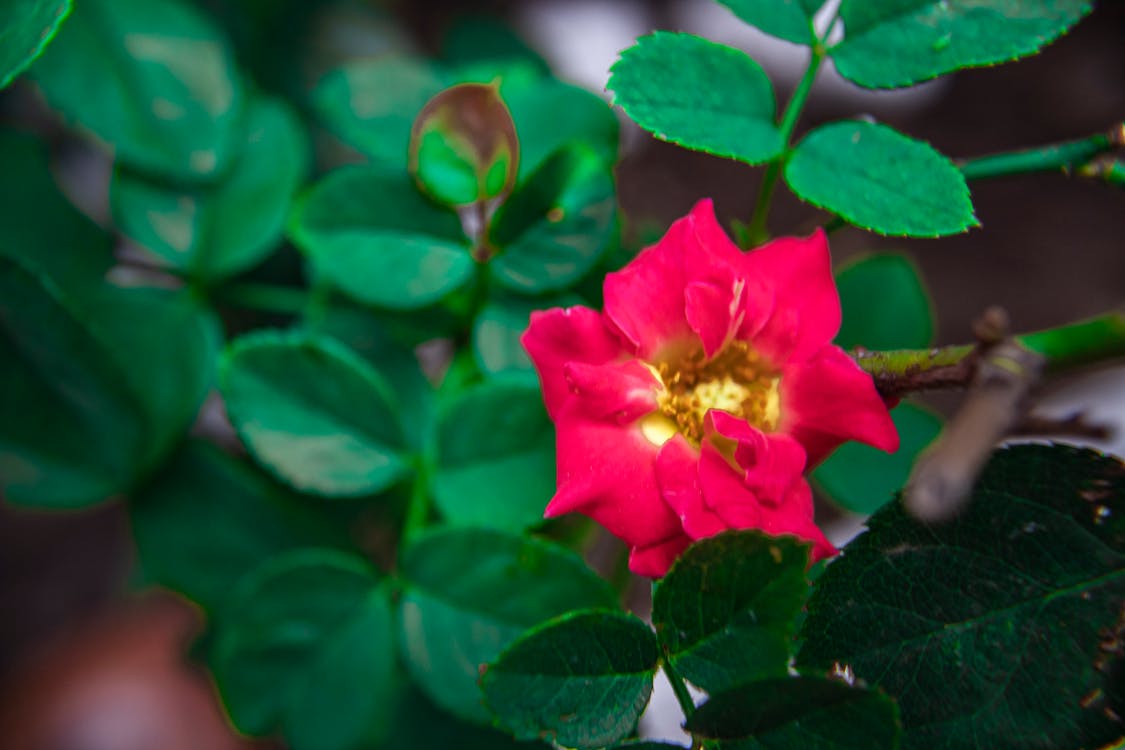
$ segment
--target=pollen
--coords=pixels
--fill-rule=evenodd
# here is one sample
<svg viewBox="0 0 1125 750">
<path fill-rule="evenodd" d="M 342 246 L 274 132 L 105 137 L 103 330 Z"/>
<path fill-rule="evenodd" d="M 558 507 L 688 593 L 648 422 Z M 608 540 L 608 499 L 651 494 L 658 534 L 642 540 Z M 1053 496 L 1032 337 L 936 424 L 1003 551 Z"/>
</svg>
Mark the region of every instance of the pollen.
<svg viewBox="0 0 1125 750">
<path fill-rule="evenodd" d="M 702 441 L 705 416 L 710 409 L 717 409 L 743 419 L 766 432 L 775 430 L 780 416 L 779 373 L 746 343 L 736 341 L 728 345 L 715 357 L 706 359 L 701 349 L 663 360 L 648 366 L 654 375 L 658 376 L 663 386 L 658 396 L 659 412 L 653 414 L 645 434 L 650 440 L 659 437 L 663 443 L 677 431 L 697 446 Z"/>
</svg>

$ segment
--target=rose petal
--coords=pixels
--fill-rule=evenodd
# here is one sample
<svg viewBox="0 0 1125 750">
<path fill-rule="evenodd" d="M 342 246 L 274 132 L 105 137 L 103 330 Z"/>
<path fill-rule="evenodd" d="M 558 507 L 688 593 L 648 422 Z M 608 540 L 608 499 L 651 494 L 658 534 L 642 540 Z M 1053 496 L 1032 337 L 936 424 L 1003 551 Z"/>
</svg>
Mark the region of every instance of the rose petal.
<svg viewBox="0 0 1125 750">
<path fill-rule="evenodd" d="M 829 344 L 808 361 L 785 368 L 780 381 L 781 431 L 791 434 L 806 448 L 810 467 L 814 466 L 845 440 L 856 440 L 888 452 L 897 451 L 899 444 L 899 436 L 887 409 L 877 392 L 871 378 L 839 347 Z"/>
<path fill-rule="evenodd" d="M 685 532 L 694 540 L 714 535 L 726 529 L 727 525 L 704 504 L 699 482 L 699 451 L 691 446 L 682 435 L 677 435 L 662 446 L 657 459 L 657 477 L 662 497 L 680 519 Z"/>
<path fill-rule="evenodd" d="M 760 503 L 776 505 L 783 500 L 793 483 L 801 479 L 806 463 L 806 455 L 803 446 L 791 436 L 779 432 L 766 433 L 743 420 L 721 411 L 713 410 L 708 412 L 705 424 L 705 434 L 718 435 L 737 443 L 733 455 L 736 462 L 745 472 L 743 479 L 745 485 L 754 492 Z"/>
<path fill-rule="evenodd" d="M 662 498 L 656 479 L 656 460 L 659 448 L 644 438 L 638 426 L 623 426 L 568 416 L 557 424 L 558 491 L 546 508 L 546 516 L 551 517 L 570 512 L 580 512 L 596 520 L 608 530 L 631 546 L 646 546 L 667 539 L 681 531 L 679 520 Z"/>
<path fill-rule="evenodd" d="M 657 392 L 662 386 L 655 376 L 642 364 L 634 359 L 624 362 L 595 365 L 578 362 L 568 362 L 563 367 L 564 376 L 574 397 L 573 408 L 594 419 L 610 418 L 619 424 L 632 422 L 657 408 Z"/>
<path fill-rule="evenodd" d="M 732 528 L 761 528 L 761 505 L 757 497 L 743 482 L 742 472 L 734 468 L 711 441 L 704 441 L 700 451 L 699 478 L 704 505 L 722 521 L 723 525 Z"/>
<path fill-rule="evenodd" d="M 761 329 L 752 335 L 752 343 L 756 349 L 778 363 L 807 358 L 832 340 L 838 332 L 841 320 L 840 302 L 832 273 L 830 256 L 825 234 L 819 229 L 808 238 L 779 238 L 743 256 L 742 271 L 748 278 L 761 279 L 772 292 L 774 313 Z"/>
<path fill-rule="evenodd" d="M 811 490 L 807 482 L 803 480 L 793 485 L 784 501 L 776 506 L 763 508 L 761 518 L 762 530 L 772 535 L 791 534 L 813 544 L 811 558 L 813 562 L 835 555 L 838 551 L 827 539 L 814 522 L 814 509 Z"/>
<path fill-rule="evenodd" d="M 690 544 L 692 540 L 685 535 L 680 534 L 665 541 L 643 547 L 632 547 L 629 559 L 629 568 L 635 574 L 652 578 L 659 578 L 666 574 L 671 565 Z"/>
<path fill-rule="evenodd" d="M 625 354 L 622 344 L 605 324 L 602 314 L 586 307 L 572 307 L 565 309 L 557 308 L 532 312 L 529 327 L 521 337 L 521 342 L 531 359 L 539 375 L 548 413 L 553 419 L 557 418 L 571 397 L 570 387 L 565 378 L 564 364 L 574 362 L 598 365 L 609 362 Z"/>
</svg>

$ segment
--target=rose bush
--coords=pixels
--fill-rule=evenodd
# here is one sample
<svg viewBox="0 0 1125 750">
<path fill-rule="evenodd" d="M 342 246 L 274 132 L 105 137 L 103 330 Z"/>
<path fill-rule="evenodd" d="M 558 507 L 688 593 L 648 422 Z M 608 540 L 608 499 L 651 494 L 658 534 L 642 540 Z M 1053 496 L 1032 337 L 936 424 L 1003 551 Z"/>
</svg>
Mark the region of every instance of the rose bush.
<svg viewBox="0 0 1125 750">
<path fill-rule="evenodd" d="M 631 546 L 630 567 L 636 573 L 659 578 L 690 542 L 730 528 L 759 529 L 771 534 L 791 534 L 813 543 L 814 560 L 836 553 L 814 522 L 812 494 L 803 474 L 845 440 L 857 440 L 890 452 L 899 446 L 895 427 L 869 376 L 832 342 L 842 317 L 825 236 L 820 230 L 807 238 L 780 238 L 746 254 L 738 249 L 718 224 L 710 200 L 704 200 L 627 266 L 604 279 L 604 313 L 583 306 L 535 312 L 522 340 L 540 376 L 547 408 L 558 434 L 558 491 L 545 510 L 548 517 L 576 511 L 590 516 Z"/>
</svg>

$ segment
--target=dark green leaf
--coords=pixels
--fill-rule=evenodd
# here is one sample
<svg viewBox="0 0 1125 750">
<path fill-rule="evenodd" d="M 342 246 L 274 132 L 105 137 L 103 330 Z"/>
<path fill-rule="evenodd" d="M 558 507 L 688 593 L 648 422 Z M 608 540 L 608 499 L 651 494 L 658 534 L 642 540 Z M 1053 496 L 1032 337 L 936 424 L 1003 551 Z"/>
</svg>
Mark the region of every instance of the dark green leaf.
<svg viewBox="0 0 1125 750">
<path fill-rule="evenodd" d="M 213 177 L 222 172 L 239 146 L 237 125 L 240 120 L 243 96 L 240 78 L 232 54 L 220 31 L 191 5 L 174 0 L 82 0 L 32 72 L 53 107 L 112 146 L 116 157 L 137 168 L 176 178 Z"/>
<path fill-rule="evenodd" d="M 388 56 L 373 60 L 356 62 L 329 72 L 313 91 L 313 103 L 325 124 L 345 141 L 359 149 L 376 163 L 404 172 L 407 166 L 411 129 L 417 115 L 432 97 L 454 82 L 451 76 L 438 65 L 419 59 L 395 56 Z"/>
<path fill-rule="evenodd" d="M 485 83 L 462 83 L 440 92 L 427 103 L 414 123 L 410 143 L 410 171 L 421 190 L 439 203 L 457 207 L 486 202 L 510 191 L 516 179 L 519 157 L 519 146 L 512 117 L 500 96 L 497 85 Z"/>
<path fill-rule="evenodd" d="M 836 273 L 836 279 L 843 315 L 842 325 L 834 343 L 847 350 L 859 346 L 873 350 L 923 348 L 932 344 L 933 334 L 932 310 L 929 296 L 915 264 L 903 254 L 881 253 L 869 255 L 847 265 Z"/>
<path fill-rule="evenodd" d="M 1034 53 L 1068 30 L 1091 10 L 1093 3 L 1087 0 L 844 0 L 839 8 L 846 32 L 845 40 L 830 51 L 840 74 L 859 85 L 874 88 L 890 88 L 906 86 L 962 68 L 996 64 Z"/>
<path fill-rule="evenodd" d="M 884 125 L 853 121 L 841 121 L 819 127 L 805 136 L 786 165 L 785 177 L 793 192 L 810 203 L 839 215 L 854 225 L 885 235 L 931 237 L 958 233 L 978 225 L 963 176 L 950 160 L 925 143 L 908 137 Z"/>
<path fill-rule="evenodd" d="M 212 281 L 244 271 L 262 260 L 279 243 L 290 203 L 306 172 L 307 150 L 301 126 L 292 112 L 280 100 L 258 99 L 249 104 L 242 133 L 243 147 L 228 173 L 217 184 L 186 188 L 153 180 L 125 168 L 116 169 L 111 186 L 111 198 L 115 219 L 122 232 L 161 258 L 165 263 L 195 279 Z"/>
<path fill-rule="evenodd" d="M 803 676 L 777 678 L 751 683 L 713 696 L 688 719 L 685 728 L 697 736 L 718 740 L 717 746 L 723 750 L 896 750 L 901 732 L 895 703 L 881 692 L 848 685 L 839 681 Z"/>
<path fill-rule="evenodd" d="M 61 299 L 52 285 L 44 283 L 7 258 L 0 258 L 0 369 L 0 467 L 0 486 L 7 501 L 34 506 L 62 508 L 88 505 L 126 488 L 138 474 L 146 438 L 142 404 L 128 385 L 125 375 L 102 341 L 87 324 L 86 317 Z"/>
<path fill-rule="evenodd" d="M 612 243 L 616 230 L 616 201 L 611 168 L 586 146 L 574 145 L 560 150 L 511 195 L 497 213 L 493 222 L 493 240 L 500 254 L 489 262 L 490 274 L 503 286 L 522 293 L 536 293 L 566 288 L 590 271 Z"/>
<path fill-rule="evenodd" d="M 293 241 L 311 258 L 316 271 L 352 297 L 365 303 L 396 309 L 417 309 L 434 303 L 469 281 L 476 268 L 456 214 L 435 206 L 420 195 L 406 174 L 394 174 L 372 168 L 354 167 L 335 170 L 300 200 L 292 216 L 290 230 Z"/>
<path fill-rule="evenodd" d="M 91 286 L 99 285 L 113 263 L 111 237 L 78 211 L 59 190 L 51 172 L 45 145 L 29 134 L 0 130 L 0 162 L 5 166 L 0 172 L 0 192 L 5 197 L 0 203 L 0 256 L 16 259 L 28 269 L 46 276 L 68 296 L 78 295 Z"/>
<path fill-rule="evenodd" d="M 519 531 L 543 521 L 543 512 L 555 489 L 555 452 L 554 429 L 546 414 L 538 384 L 500 380 L 477 386 L 460 394 L 443 408 L 439 417 L 437 433 L 437 469 L 433 482 L 435 500 L 443 515 L 451 524 Z"/>
<path fill-rule="evenodd" d="M 541 540 L 485 530 L 443 529 L 426 533 L 406 548 L 399 568 L 407 586 L 401 605 L 402 646 L 404 659 L 418 684 L 438 705 L 464 718 L 479 722 L 489 722 L 489 715 L 482 704 L 477 682 L 481 668 L 496 659 L 503 650 L 528 628 L 569 611 L 583 608 L 616 607 L 616 598 L 611 588 L 569 550 Z"/>
<path fill-rule="evenodd" d="M 511 26 L 492 16 L 472 15 L 457 18 L 446 34 L 442 46 L 443 57 L 454 66 L 501 61 L 511 61 L 531 65 L 541 76 L 549 73 L 549 65 L 516 32 Z"/>
<path fill-rule="evenodd" d="M 895 492 L 905 484 L 917 455 L 937 437 L 941 430 L 943 420 L 935 414 L 909 403 L 902 403 L 890 412 L 900 438 L 900 448 L 893 455 L 856 442 L 844 443 L 811 473 L 811 477 L 818 487 L 840 506 L 855 513 L 871 514 L 893 499 Z"/>
<path fill-rule="evenodd" d="M 608 89 L 614 92 L 614 100 L 637 124 L 657 137 L 689 148 L 754 164 L 766 162 L 782 152 L 784 145 L 774 122 L 776 104 L 772 87 L 766 74 L 757 63 L 740 51 L 687 34 L 657 32 L 653 35 L 640 38 L 634 46 L 626 49 L 613 67 Z"/>
<path fill-rule="evenodd" d="M 546 750 L 549 746 L 542 743 L 518 742 L 508 734 L 459 720 L 447 712 L 438 708 L 419 691 L 411 686 L 404 690 L 405 694 L 398 705 L 390 736 L 381 746 L 387 748 L 414 748 L 421 750 L 452 748 L 459 750 Z"/>
<path fill-rule="evenodd" d="M 230 594 L 232 583 L 272 556 L 298 547 L 337 544 L 339 535 L 319 516 L 299 499 L 246 464 L 226 454 L 204 441 L 188 441 L 157 477 L 134 496 L 129 506 L 131 525 L 140 563 L 147 577 L 185 595 L 210 611 L 218 610 Z"/>
<path fill-rule="evenodd" d="M 600 748 L 630 735 L 650 697 L 659 656 L 656 641 L 649 627 L 632 615 L 614 612 L 589 611 L 568 614 L 528 631 L 509 647 L 485 672 L 480 683 L 488 706 L 515 737 L 523 740 L 548 739 L 567 748 Z"/>
<path fill-rule="evenodd" d="M 845 664 L 860 678 L 880 686 L 899 702 L 907 748 L 1035 748 L 1098 747 L 1120 736 L 1121 726 L 1107 715 L 1112 684 L 1115 657 L 1106 635 L 1121 631 L 1121 604 L 1125 599 L 1125 470 L 1119 461 L 1085 450 L 1060 446 L 1022 445 L 996 452 L 977 483 L 969 509 L 950 523 L 928 527 L 909 518 L 898 502 L 881 510 L 868 521 L 869 530 L 848 545 L 842 558 L 828 567 L 809 602 L 799 663 L 822 668 Z"/>
<path fill-rule="evenodd" d="M 54 37 L 62 23 L 71 11 L 71 0 L 8 0 L 0 10 L 0 80 L 0 89 L 5 87 L 24 71 Z"/>
<path fill-rule="evenodd" d="M 478 366 L 485 375 L 503 374 L 507 377 L 513 377 L 518 373 L 526 374 L 531 382 L 536 382 L 532 364 L 519 339 L 529 326 L 530 314 L 536 310 L 577 305 L 582 304 L 582 299 L 573 294 L 547 298 L 531 298 L 514 295 L 494 294 L 478 315 L 473 326 L 472 343 Z"/>
<path fill-rule="evenodd" d="M 300 333 L 263 332 L 242 337 L 230 348 L 221 366 L 220 379 L 227 412 L 247 447 L 257 460 L 275 475 L 297 489 L 331 497 L 362 496 L 384 490 L 410 471 L 399 418 L 387 385 L 370 365 L 332 339 Z"/>
<path fill-rule="evenodd" d="M 393 617 L 385 588 L 379 587 L 372 571 L 361 559 L 333 550 L 297 550 L 270 560 L 240 581 L 228 605 L 219 615 L 211 662 L 216 681 L 234 723 L 243 732 L 260 736 L 280 729 L 293 750 L 351 750 L 385 731 L 394 714 L 396 688 Z"/>
<path fill-rule="evenodd" d="M 543 78 L 521 82 L 510 77 L 501 81 L 501 93 L 513 117 L 520 145 L 519 179 L 521 183 L 540 167 L 545 160 L 561 148 L 571 144 L 580 143 L 593 150 L 603 163 L 611 164 L 616 160 L 619 136 L 619 123 L 612 109 L 602 98 L 584 89 L 550 78 Z"/>
<path fill-rule="evenodd" d="M 773 36 L 802 45 L 812 45 L 816 40 L 813 25 L 813 18 L 825 0 L 718 0 L 744 21 Z"/>
<path fill-rule="evenodd" d="M 675 669 L 688 680 L 711 693 L 763 677 L 786 675 L 796 627 L 796 620 L 810 588 L 806 576 L 809 557 L 808 546 L 788 537 L 770 537 L 755 531 L 732 531 L 698 542 L 681 555 L 664 579 L 655 584 L 652 619 L 662 646 Z"/>
</svg>

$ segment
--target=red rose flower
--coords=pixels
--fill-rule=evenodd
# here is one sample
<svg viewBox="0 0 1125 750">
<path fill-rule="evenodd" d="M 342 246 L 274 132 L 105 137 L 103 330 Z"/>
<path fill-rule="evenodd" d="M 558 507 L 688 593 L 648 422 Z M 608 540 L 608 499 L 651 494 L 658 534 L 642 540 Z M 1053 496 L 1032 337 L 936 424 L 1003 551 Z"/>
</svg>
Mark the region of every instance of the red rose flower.
<svg viewBox="0 0 1125 750">
<path fill-rule="evenodd" d="M 812 542 L 816 560 L 836 552 L 814 523 L 812 494 L 803 473 L 845 440 L 858 440 L 890 452 L 898 449 L 898 433 L 870 378 L 832 340 L 839 328 L 841 314 L 825 236 L 819 231 L 807 239 L 781 238 L 748 253 L 740 252 L 717 223 L 710 200 L 704 200 L 622 270 L 606 275 L 603 313 L 581 306 L 534 313 L 522 340 L 539 374 L 548 412 L 556 424 L 558 439 L 558 491 L 545 510 L 548 517 L 578 511 L 595 519 L 631 547 L 630 568 L 638 574 L 660 577 L 689 542 L 732 528 L 755 528 L 771 534 L 791 534 Z"/>
</svg>

